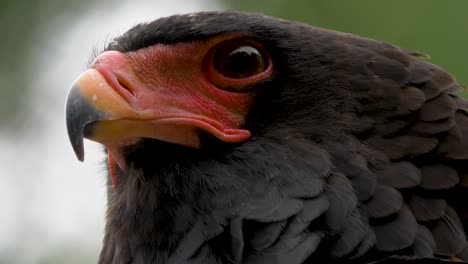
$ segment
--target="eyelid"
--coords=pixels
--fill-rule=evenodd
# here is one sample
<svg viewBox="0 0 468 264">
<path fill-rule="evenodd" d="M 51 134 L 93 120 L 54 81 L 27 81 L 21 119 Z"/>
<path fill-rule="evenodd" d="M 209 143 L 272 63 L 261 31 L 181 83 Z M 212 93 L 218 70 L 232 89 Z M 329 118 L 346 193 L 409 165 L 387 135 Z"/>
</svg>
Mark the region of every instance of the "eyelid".
<svg viewBox="0 0 468 264">
<path fill-rule="evenodd" d="M 215 68 L 219 73 L 224 75 L 229 78 L 237 79 L 250 77 L 260 73 L 264 71 L 268 68 L 270 61 L 268 54 L 264 50 L 262 46 L 254 42 L 247 40 L 240 39 L 240 40 L 229 41 L 223 42 L 214 49 L 212 58 L 213 64 Z M 229 72 L 223 72 L 225 69 L 230 70 L 224 66 L 229 66 L 227 62 L 236 62 L 234 61 L 230 61 L 231 58 L 236 59 L 236 58 L 230 56 L 236 56 L 238 52 L 244 52 L 250 56 L 251 55 L 255 56 L 256 61 L 247 61 L 254 57 L 242 57 L 239 59 L 245 59 L 245 63 L 254 62 L 258 62 L 258 64 L 256 65 L 247 64 L 245 68 L 238 67 L 239 73 L 248 75 L 246 77 L 242 77 L 229 76 Z M 249 68 L 249 66 L 258 66 L 262 69 Z M 248 70 L 253 70 L 250 75 L 249 74 Z M 235 76 L 236 71 L 233 71 L 233 72 Z M 242 70 L 247 70 L 243 73 Z M 236 66 L 235 64 L 230 66 Z"/>
<path fill-rule="evenodd" d="M 274 67 L 272 59 L 269 53 L 260 42 L 245 38 L 243 39 L 230 39 L 218 44 L 210 50 L 204 61 L 204 68 L 205 78 L 207 82 L 219 89 L 241 93 L 251 91 L 254 87 L 255 83 L 267 79 L 272 75 Z M 219 49 L 231 46 L 235 46 L 232 50 L 243 45 L 250 46 L 258 50 L 264 59 L 266 65 L 265 70 L 257 74 L 243 78 L 237 79 L 224 76 L 217 71 L 214 66 L 214 58 Z"/>
</svg>

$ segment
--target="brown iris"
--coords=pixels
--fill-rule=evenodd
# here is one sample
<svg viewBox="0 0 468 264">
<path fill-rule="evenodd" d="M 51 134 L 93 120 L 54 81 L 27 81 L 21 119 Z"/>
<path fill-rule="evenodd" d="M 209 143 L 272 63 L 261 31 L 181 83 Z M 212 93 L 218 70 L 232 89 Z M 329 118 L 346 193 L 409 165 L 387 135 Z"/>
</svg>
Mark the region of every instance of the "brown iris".
<svg viewBox="0 0 468 264">
<path fill-rule="evenodd" d="M 214 56 L 214 66 L 215 70 L 227 78 L 240 79 L 251 77 L 261 73 L 268 69 L 269 60 L 266 57 L 264 53 L 259 50 L 254 44 L 247 42 L 242 42 L 240 43 L 237 42 L 233 43 L 228 43 L 223 45 L 216 50 Z"/>
</svg>

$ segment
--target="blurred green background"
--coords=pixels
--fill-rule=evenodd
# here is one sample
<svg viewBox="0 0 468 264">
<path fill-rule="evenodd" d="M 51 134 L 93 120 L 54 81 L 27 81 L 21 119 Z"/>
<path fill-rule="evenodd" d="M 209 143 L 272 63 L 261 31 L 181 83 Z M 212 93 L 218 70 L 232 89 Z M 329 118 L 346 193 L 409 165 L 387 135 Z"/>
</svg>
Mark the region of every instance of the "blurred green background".
<svg viewBox="0 0 468 264">
<path fill-rule="evenodd" d="M 192 1 L 134 0 L 95 1 L 35 0 L 0 0 L 0 27 L 2 34 L 0 45 L 0 81 L 1 85 L 0 108 L 0 198 L 0 263 L 96 263 L 102 237 L 105 202 L 105 192 L 102 168 L 98 161 L 101 156 L 97 145 L 88 145 L 87 163 L 81 164 L 77 163 L 68 145 L 63 122 L 63 104 L 70 83 L 83 70 L 92 51 L 138 22 L 178 13 L 206 10 L 245 10 L 265 13 L 273 16 L 300 21 L 320 27 L 338 30 L 387 41 L 403 47 L 420 51 L 431 56 L 431 62 L 441 66 L 450 72 L 463 84 L 468 84 L 468 0 L 398 0 L 386 1 L 364 0 L 345 1 L 331 0 L 277 0 L 263 1 L 241 0 L 196 0 Z"/>
<path fill-rule="evenodd" d="M 435 0 L 413 0 L 409 1 L 401 0 L 384 1 L 366 0 L 345 1 L 335 0 L 318 0 L 314 1 L 300 0 L 292 1 L 278 0 L 264 1 L 232 0 L 228 2 L 231 8 L 245 10 L 261 12 L 287 19 L 296 20 L 320 27 L 338 30 L 390 42 L 399 46 L 420 51 L 431 56 L 431 62 L 441 66 L 456 76 L 459 82 L 468 84 L 468 1 L 462 0 L 439 1 Z"/>
</svg>

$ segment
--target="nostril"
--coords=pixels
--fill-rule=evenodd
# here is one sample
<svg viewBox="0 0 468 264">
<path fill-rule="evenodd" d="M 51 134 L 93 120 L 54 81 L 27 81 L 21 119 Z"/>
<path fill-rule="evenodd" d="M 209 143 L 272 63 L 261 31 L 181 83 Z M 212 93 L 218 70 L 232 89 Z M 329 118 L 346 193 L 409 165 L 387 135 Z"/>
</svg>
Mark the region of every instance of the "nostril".
<svg viewBox="0 0 468 264">
<path fill-rule="evenodd" d="M 133 90 L 132 90 L 130 85 L 128 81 L 125 79 L 117 77 L 117 81 L 120 86 L 126 90 L 133 96 L 134 96 Z"/>
<path fill-rule="evenodd" d="M 110 86 L 112 88 L 121 96 L 126 99 L 129 100 L 136 97 L 137 90 L 135 86 L 134 79 L 130 70 L 125 66 L 128 64 L 125 58 L 121 54 L 114 52 L 105 52 L 96 58 L 95 63 L 91 67 L 95 69 L 100 72 Z"/>
</svg>

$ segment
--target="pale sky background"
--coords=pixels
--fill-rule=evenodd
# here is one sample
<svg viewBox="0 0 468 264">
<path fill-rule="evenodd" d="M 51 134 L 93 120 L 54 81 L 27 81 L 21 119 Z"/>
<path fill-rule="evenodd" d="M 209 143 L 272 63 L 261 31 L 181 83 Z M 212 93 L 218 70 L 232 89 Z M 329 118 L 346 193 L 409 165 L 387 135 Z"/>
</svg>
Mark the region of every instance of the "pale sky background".
<svg viewBox="0 0 468 264">
<path fill-rule="evenodd" d="M 173 14 L 205 10 L 222 10 L 222 6 L 214 0 L 183 1 L 179 0 L 155 0 L 149 1 L 122 0 L 101 4 L 89 12 L 78 15 L 76 20 L 62 15 L 40 26 L 33 38 L 36 42 L 27 52 L 30 59 L 31 77 L 28 109 L 31 119 L 21 125 L 22 133 L 20 137 L 0 137 L 0 261 L 22 264 L 37 263 L 52 263 L 62 255 L 78 256 L 77 258 L 67 259 L 66 263 L 96 263 L 103 235 L 105 208 L 105 175 L 102 161 L 104 157 L 98 144 L 87 141 L 85 145 L 85 162 L 81 163 L 77 161 L 67 138 L 64 116 L 64 103 L 69 88 L 75 78 L 83 71 L 94 48 L 103 46 L 106 41 L 124 32 L 132 26 L 138 23 Z"/>
</svg>

